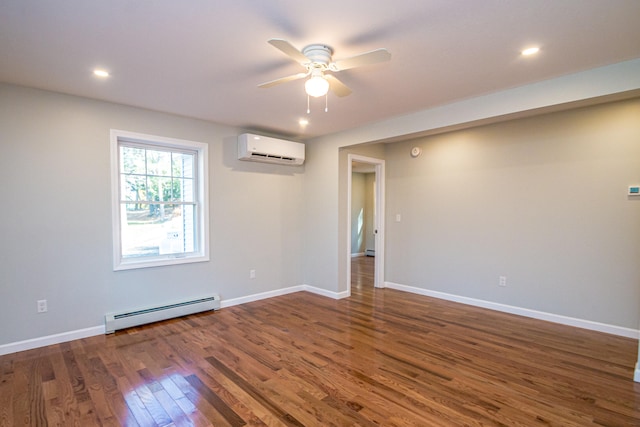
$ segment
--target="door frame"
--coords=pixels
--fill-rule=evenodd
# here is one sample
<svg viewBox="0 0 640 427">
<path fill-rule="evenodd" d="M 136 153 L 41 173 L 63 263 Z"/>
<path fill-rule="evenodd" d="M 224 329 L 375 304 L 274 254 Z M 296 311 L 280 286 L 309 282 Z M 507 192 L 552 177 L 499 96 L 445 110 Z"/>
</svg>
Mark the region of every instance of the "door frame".
<svg viewBox="0 0 640 427">
<path fill-rule="evenodd" d="M 385 243 L 385 160 L 349 153 L 348 158 L 347 197 L 347 213 L 348 217 L 347 222 L 347 249 L 346 253 L 348 257 L 347 266 L 347 289 L 350 296 L 351 290 L 351 236 L 352 184 L 353 162 L 364 163 L 374 165 L 375 169 L 375 207 L 376 213 L 374 223 L 375 253 L 374 270 L 375 268 L 374 281 L 374 287 L 379 288 L 385 288 L 384 275 Z"/>
</svg>

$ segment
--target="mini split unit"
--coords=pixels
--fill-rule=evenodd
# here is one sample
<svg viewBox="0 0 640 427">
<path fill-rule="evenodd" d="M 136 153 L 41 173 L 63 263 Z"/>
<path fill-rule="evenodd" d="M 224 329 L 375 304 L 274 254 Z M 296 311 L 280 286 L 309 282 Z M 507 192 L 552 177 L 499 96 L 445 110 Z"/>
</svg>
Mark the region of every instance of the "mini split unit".
<svg viewBox="0 0 640 427">
<path fill-rule="evenodd" d="M 301 143 L 246 133 L 238 136 L 238 159 L 240 160 L 280 164 L 291 165 L 303 165 L 305 158 L 305 145 Z"/>
</svg>

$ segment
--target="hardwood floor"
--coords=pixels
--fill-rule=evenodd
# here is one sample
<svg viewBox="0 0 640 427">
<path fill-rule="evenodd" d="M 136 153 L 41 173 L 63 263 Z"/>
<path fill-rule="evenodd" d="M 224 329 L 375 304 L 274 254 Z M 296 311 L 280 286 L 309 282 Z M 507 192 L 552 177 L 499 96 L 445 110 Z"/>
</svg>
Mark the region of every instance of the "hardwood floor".
<svg viewBox="0 0 640 427">
<path fill-rule="evenodd" d="M 640 425 L 640 385 L 632 381 L 637 348 L 635 340 L 533 320 L 388 289 L 372 288 L 372 258 L 354 259 L 352 297 L 338 301 L 302 292 L 105 335 L 0 357 L 0 426 L 36 425 L 217 426 L 450 426 L 636 426 Z"/>
</svg>

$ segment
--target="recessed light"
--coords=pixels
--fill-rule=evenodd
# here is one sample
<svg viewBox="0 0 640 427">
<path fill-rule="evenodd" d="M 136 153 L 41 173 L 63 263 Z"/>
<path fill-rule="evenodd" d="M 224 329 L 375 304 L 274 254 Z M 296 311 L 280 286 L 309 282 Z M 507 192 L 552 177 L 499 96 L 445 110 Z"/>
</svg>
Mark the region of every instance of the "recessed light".
<svg viewBox="0 0 640 427">
<path fill-rule="evenodd" d="M 100 69 L 95 69 L 93 72 L 94 75 L 100 77 L 109 77 L 109 75 L 110 75 L 108 71 Z"/>
<path fill-rule="evenodd" d="M 302 118 L 303 119 L 300 119 L 298 123 L 299 123 L 300 126 L 304 126 L 303 127 L 308 125 L 309 123 L 310 122 L 306 119 Z"/>
<path fill-rule="evenodd" d="M 523 50 L 521 52 L 522 55 L 525 56 L 533 55 L 539 52 L 539 47 L 531 47 Z"/>
</svg>

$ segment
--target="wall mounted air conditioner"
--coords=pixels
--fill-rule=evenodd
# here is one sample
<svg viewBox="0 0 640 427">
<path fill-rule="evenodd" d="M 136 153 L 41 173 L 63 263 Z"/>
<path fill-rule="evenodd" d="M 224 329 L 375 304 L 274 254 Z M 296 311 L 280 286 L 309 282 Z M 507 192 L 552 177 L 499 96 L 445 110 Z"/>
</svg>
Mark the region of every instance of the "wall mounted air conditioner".
<svg viewBox="0 0 640 427">
<path fill-rule="evenodd" d="M 305 145 L 301 143 L 252 134 L 246 133 L 238 136 L 238 159 L 240 160 L 293 165 L 303 165 L 305 158 Z"/>
</svg>

